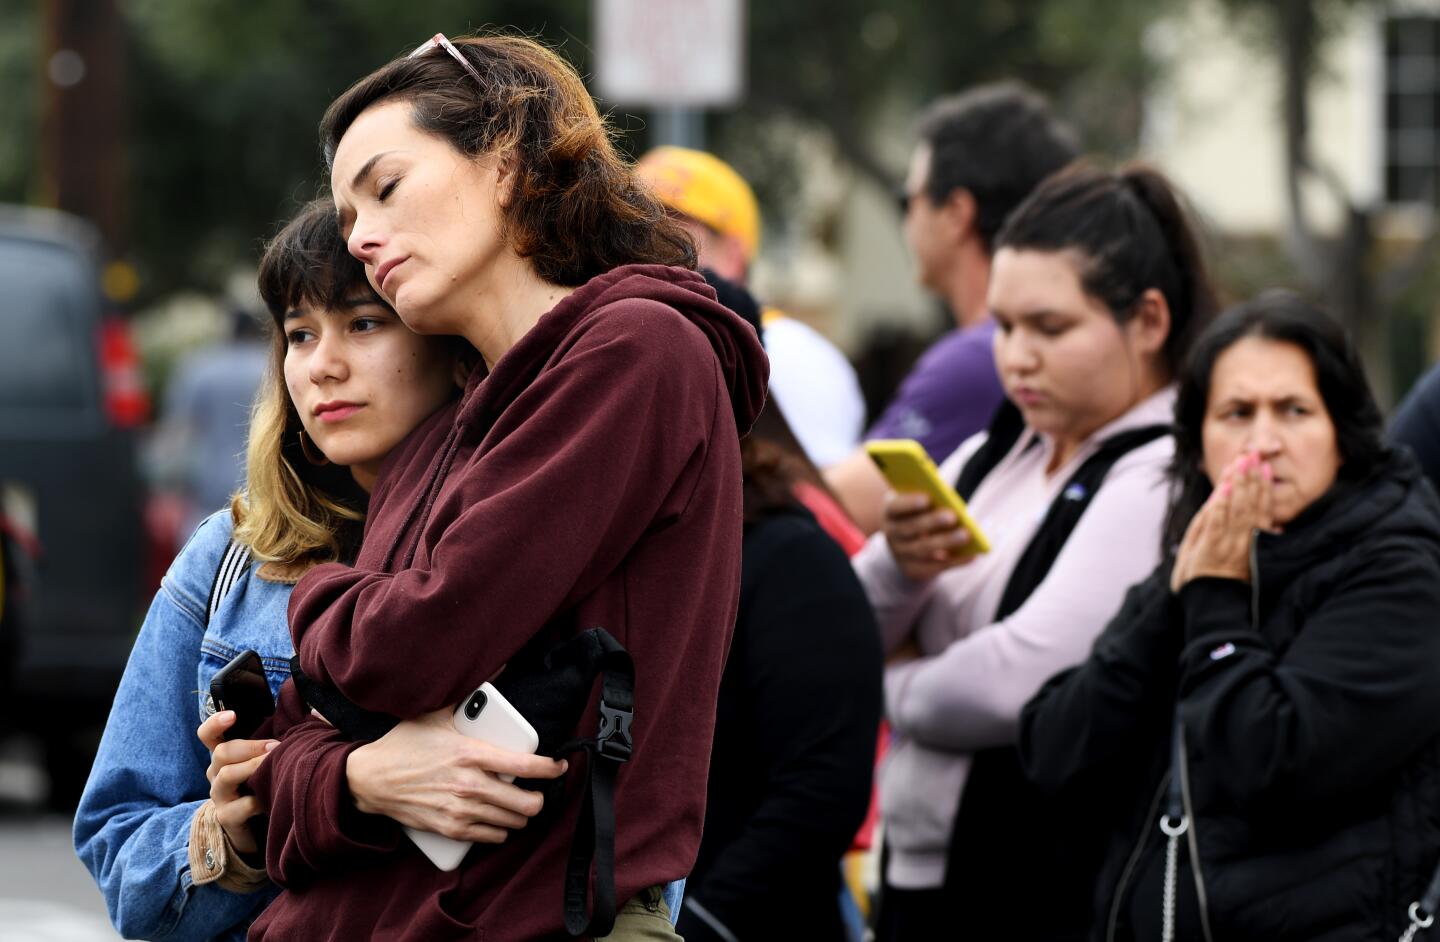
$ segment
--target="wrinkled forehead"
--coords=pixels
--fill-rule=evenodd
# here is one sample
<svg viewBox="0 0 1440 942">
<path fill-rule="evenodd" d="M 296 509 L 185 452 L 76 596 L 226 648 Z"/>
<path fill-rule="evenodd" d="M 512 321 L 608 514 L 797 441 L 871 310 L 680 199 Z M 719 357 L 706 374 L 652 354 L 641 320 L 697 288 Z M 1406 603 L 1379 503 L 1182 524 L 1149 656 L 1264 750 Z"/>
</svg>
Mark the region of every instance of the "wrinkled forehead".
<svg viewBox="0 0 1440 942">
<path fill-rule="evenodd" d="M 438 139 L 419 130 L 414 124 L 412 102 L 393 98 L 373 105 L 358 116 L 339 140 L 330 164 L 332 196 L 341 214 L 346 210 L 356 194 L 368 183 L 387 158 L 437 143 Z"/>
<path fill-rule="evenodd" d="M 1281 399 L 1300 396 L 1319 397 L 1317 375 L 1309 354 L 1297 344 L 1248 334 L 1221 351 L 1211 369 L 1209 399 L 1212 403 L 1231 398 L 1254 400 Z"/>
</svg>

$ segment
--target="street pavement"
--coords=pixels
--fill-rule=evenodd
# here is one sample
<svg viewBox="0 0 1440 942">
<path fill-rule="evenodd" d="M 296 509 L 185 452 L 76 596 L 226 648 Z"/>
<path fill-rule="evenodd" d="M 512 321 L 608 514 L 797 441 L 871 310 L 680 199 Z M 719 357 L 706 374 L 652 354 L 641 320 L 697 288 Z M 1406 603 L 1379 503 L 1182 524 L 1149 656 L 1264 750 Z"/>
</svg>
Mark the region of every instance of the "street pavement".
<svg viewBox="0 0 1440 942">
<path fill-rule="evenodd" d="M 75 855 L 71 843 L 69 817 L 39 812 L 38 799 L 43 794 L 44 778 L 35 763 L 33 753 L 16 743 L 0 743 L 0 942 L 114 942 L 120 938 L 110 926 L 100 893 Z"/>
</svg>

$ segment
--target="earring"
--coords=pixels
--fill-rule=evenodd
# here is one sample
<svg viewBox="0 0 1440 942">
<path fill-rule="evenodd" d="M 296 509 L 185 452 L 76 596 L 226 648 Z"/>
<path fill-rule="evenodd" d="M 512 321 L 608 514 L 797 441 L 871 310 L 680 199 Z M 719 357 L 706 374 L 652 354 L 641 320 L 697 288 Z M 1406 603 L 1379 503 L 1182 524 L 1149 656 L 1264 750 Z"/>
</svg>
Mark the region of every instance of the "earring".
<svg viewBox="0 0 1440 942">
<path fill-rule="evenodd" d="M 300 448 L 304 457 L 311 465 L 318 466 L 328 465 L 330 461 L 323 453 L 318 450 L 307 436 L 305 430 L 301 429 L 298 434 Z"/>
</svg>

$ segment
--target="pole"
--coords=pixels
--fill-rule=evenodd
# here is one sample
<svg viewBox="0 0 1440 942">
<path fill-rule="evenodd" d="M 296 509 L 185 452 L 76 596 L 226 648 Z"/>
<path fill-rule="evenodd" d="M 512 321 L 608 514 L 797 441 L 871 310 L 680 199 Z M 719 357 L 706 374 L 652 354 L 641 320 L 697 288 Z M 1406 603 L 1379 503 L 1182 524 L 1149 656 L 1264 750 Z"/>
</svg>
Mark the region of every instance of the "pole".
<svg viewBox="0 0 1440 942">
<path fill-rule="evenodd" d="M 42 202 L 92 221 L 100 231 L 110 254 L 123 254 L 128 246 L 128 218 L 126 196 L 124 59 L 122 24 L 116 0 L 45 0 L 41 70 L 41 140 L 39 177 Z"/>
<path fill-rule="evenodd" d="M 700 109 L 682 106 L 661 106 L 652 111 L 653 145 L 671 145 L 700 150 L 705 149 L 705 142 L 703 113 Z"/>
</svg>

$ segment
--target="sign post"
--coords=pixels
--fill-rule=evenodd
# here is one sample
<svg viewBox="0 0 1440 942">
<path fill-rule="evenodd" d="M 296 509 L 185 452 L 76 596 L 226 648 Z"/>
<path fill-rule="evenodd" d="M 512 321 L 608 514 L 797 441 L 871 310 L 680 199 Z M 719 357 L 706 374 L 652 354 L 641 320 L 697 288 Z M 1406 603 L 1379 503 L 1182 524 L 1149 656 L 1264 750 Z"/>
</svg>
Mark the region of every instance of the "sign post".
<svg viewBox="0 0 1440 942">
<path fill-rule="evenodd" d="M 703 148 L 703 108 L 732 106 L 740 101 L 744 92 L 744 0 L 594 0 L 597 95 L 608 103 L 651 108 L 657 143 Z"/>
</svg>

